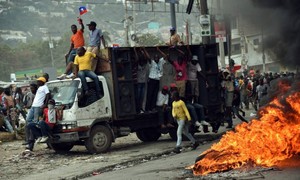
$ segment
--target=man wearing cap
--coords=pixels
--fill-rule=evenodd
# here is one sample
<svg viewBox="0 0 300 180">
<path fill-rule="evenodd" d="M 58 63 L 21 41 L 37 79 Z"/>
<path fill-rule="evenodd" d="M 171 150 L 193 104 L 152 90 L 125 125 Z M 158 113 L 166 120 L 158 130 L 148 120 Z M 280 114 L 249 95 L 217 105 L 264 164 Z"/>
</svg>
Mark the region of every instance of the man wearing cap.
<svg viewBox="0 0 300 180">
<path fill-rule="evenodd" d="M 39 77 L 37 80 L 37 84 L 38 88 L 35 96 L 31 107 L 28 114 L 27 119 L 26 118 L 27 123 L 33 122 L 37 122 L 39 119 L 39 117 L 42 113 L 42 111 L 47 105 L 50 94 L 50 92 L 48 88 L 45 84 L 46 83 L 46 79 L 43 77 Z"/>
<path fill-rule="evenodd" d="M 50 96 L 50 92 L 48 88 L 45 84 L 46 82 L 46 78 L 42 77 L 39 77 L 37 80 L 37 84 L 38 88 L 36 93 L 31 107 L 28 113 L 26 120 L 26 125 L 25 136 L 26 142 L 22 144 L 25 145 L 29 145 L 25 148 L 28 149 L 32 149 L 32 142 L 31 145 L 29 139 L 32 139 L 32 135 L 33 135 L 30 129 L 29 130 L 30 126 L 29 124 L 34 123 L 38 123 L 39 119 L 39 118 L 42 114 L 44 108 L 47 106 L 48 100 Z"/>
<path fill-rule="evenodd" d="M 66 78 L 68 74 L 70 74 L 69 76 L 71 79 L 72 75 L 72 68 L 75 56 L 76 56 L 76 52 L 78 48 L 84 46 L 85 44 L 83 33 L 84 33 L 84 26 L 82 21 L 83 20 L 79 18 L 78 21 L 81 26 L 81 30 L 77 30 L 77 26 L 75 24 L 71 25 L 71 30 L 73 34 L 72 33 L 71 40 L 70 38 L 71 44 L 68 53 L 65 55 L 66 59 L 66 67 L 65 72 L 60 76 L 56 78 L 58 79 L 62 79 Z"/>
<path fill-rule="evenodd" d="M 102 42 L 104 47 L 106 47 L 105 40 L 101 29 L 96 29 L 97 24 L 93 21 L 92 21 L 88 24 L 87 25 L 90 31 L 89 34 L 89 44 L 87 50 L 87 51 L 92 52 L 96 54 L 98 54 L 99 50 L 101 46 L 101 40 Z"/>
<path fill-rule="evenodd" d="M 201 72 L 202 69 L 201 68 L 200 64 L 198 62 L 198 57 L 197 55 L 193 55 L 191 61 L 187 63 L 188 80 L 190 88 L 190 92 L 193 97 L 193 101 L 196 102 L 198 101 L 199 93 L 199 87 L 198 74 L 202 75 L 203 78 L 204 76 Z"/>
<path fill-rule="evenodd" d="M 176 32 L 176 28 L 175 27 L 171 27 L 170 30 L 170 35 L 171 35 L 169 40 L 170 41 L 166 43 L 166 45 L 171 46 L 184 45 L 184 44 L 180 37 Z"/>
</svg>

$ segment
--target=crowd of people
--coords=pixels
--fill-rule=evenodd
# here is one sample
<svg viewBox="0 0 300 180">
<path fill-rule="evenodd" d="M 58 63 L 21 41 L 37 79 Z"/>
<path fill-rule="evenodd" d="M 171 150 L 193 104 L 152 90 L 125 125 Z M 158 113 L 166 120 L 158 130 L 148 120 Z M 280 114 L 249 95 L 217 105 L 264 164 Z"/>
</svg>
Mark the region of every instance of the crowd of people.
<svg viewBox="0 0 300 180">
<path fill-rule="evenodd" d="M 157 53 L 152 53 L 152 58 L 145 47 L 134 48 L 132 64 L 132 77 L 135 83 L 135 101 L 137 113 L 147 113 L 158 112 L 159 121 L 162 129 L 167 128 L 173 128 L 177 125 L 177 142 L 174 152 L 180 153 L 183 133 L 192 141 L 192 149 L 196 149 L 199 144 L 192 136 L 189 131 L 191 125 L 195 126 L 197 131 L 209 132 L 208 128 L 213 122 L 207 116 L 207 108 L 198 102 L 201 95 L 199 89 L 199 83 L 205 83 L 204 86 L 209 87 L 205 74 L 202 71 L 197 54 L 192 53 L 189 46 L 177 47 L 183 43 L 177 35 L 175 28 L 170 29 L 171 34 L 170 41 L 165 44 L 169 47 L 167 53 L 162 51 L 158 46 L 156 49 Z M 30 84 L 30 89 L 23 91 L 18 87 L 0 88 L 1 120 L 3 118 L 3 124 L 0 128 L 9 132 L 14 133 L 19 125 L 16 117 L 21 114 L 26 121 L 25 132 L 25 140 L 24 144 L 28 150 L 32 151 L 35 142 L 47 142 L 49 136 L 51 136 L 51 130 L 62 112 L 55 108 L 55 101 L 51 99 L 49 90 L 46 83 L 49 77 L 47 73 L 41 77 L 37 78 L 37 84 Z M 260 74 L 259 72 L 252 74 L 246 74 L 236 77 L 228 69 L 220 70 L 219 74 L 221 105 L 222 120 L 218 120 L 218 125 L 213 127 L 212 131 L 217 133 L 219 126 L 225 122 L 228 124 L 226 128 L 230 129 L 234 127 L 232 119 L 236 117 L 242 121 L 248 123 L 244 109 L 248 110 L 251 104 L 256 111 L 263 105 L 261 101 L 263 97 L 267 95 L 272 80 L 283 77 L 294 78 L 294 73 L 281 74 L 273 73 Z M 81 30 L 77 30 L 76 24 L 71 26 L 72 33 L 70 49 L 66 55 L 66 66 L 65 73 L 58 77 L 59 79 L 80 77 L 82 83 L 84 95 L 89 95 L 89 89 L 86 82 L 86 77 L 90 77 L 96 84 L 96 94 L 99 99 L 100 96 L 100 90 L 98 78 L 94 71 L 94 61 L 99 60 L 99 50 L 102 42 L 104 47 L 106 47 L 101 29 L 96 29 L 96 23 L 91 21 L 88 25 L 90 31 L 89 36 L 89 44 L 87 48 L 83 47 L 85 45 L 83 36 L 84 28 L 83 22 L 80 18 L 78 21 L 81 26 Z M 121 67 L 117 64 L 117 72 L 119 80 L 124 79 Z M 177 54 L 171 59 L 170 53 Z"/>
</svg>

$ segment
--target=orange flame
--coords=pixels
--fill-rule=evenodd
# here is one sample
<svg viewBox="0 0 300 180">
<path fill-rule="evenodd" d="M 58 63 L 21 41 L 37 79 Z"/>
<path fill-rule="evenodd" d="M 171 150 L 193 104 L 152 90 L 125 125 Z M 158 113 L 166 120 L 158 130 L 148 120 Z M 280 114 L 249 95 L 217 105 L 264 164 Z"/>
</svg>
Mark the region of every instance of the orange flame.
<svg viewBox="0 0 300 180">
<path fill-rule="evenodd" d="M 284 160 L 300 152 L 300 92 L 294 92 L 286 97 L 284 96 L 290 88 L 290 86 L 283 83 L 279 83 L 280 88 L 281 100 L 276 98 L 261 110 L 260 111 L 261 119 L 253 119 L 250 124 L 244 123 L 239 125 L 235 128 L 235 132 L 231 131 L 226 133 L 219 142 L 215 144 L 208 150 L 204 152 L 199 156 L 200 160 L 191 167 L 193 171 L 194 175 L 205 175 L 209 173 L 229 170 L 239 168 L 244 165 L 261 166 L 268 167 L 273 166 L 280 161 Z"/>
</svg>

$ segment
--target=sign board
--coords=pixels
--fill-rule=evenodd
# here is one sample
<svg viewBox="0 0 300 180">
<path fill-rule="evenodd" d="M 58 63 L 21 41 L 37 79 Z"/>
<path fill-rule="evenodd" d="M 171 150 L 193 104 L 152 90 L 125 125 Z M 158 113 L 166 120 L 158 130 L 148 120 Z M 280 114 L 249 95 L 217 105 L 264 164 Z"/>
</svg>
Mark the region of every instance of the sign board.
<svg viewBox="0 0 300 180">
<path fill-rule="evenodd" d="M 218 43 L 222 42 L 226 42 L 227 40 L 226 36 L 221 35 L 217 35 L 216 38 L 216 42 Z"/>
<path fill-rule="evenodd" d="M 217 36 L 219 35 L 226 36 L 226 29 L 224 21 L 215 21 L 214 24 L 215 35 Z"/>
</svg>

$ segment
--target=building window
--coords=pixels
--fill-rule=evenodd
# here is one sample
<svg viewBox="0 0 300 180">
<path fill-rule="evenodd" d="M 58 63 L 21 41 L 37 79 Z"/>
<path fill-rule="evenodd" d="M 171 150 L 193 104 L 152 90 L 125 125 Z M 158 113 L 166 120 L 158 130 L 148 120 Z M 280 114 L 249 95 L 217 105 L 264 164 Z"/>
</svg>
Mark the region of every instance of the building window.
<svg viewBox="0 0 300 180">
<path fill-rule="evenodd" d="M 241 45 L 239 44 L 233 44 L 232 47 L 232 55 L 240 54 L 241 52 Z"/>
</svg>

